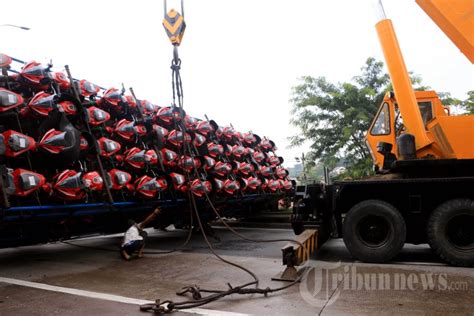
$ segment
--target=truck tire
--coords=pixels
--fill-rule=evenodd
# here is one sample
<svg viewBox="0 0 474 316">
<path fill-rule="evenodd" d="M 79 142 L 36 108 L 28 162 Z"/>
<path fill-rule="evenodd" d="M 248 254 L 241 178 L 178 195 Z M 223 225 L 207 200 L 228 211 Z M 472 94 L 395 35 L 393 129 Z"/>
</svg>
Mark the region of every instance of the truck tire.
<svg viewBox="0 0 474 316">
<path fill-rule="evenodd" d="M 427 234 L 429 245 L 438 256 L 445 261 L 453 265 L 470 267 L 474 266 L 474 201 L 467 199 L 456 199 L 445 202 L 433 211 L 428 221 Z"/>
<path fill-rule="evenodd" d="M 302 222 L 303 221 L 295 220 L 292 218 L 290 219 L 292 228 L 295 235 L 299 235 L 304 232 L 306 228 Z"/>
<path fill-rule="evenodd" d="M 379 263 L 389 261 L 398 254 L 403 247 L 406 237 L 406 225 L 404 219 L 398 210 L 390 204 L 380 200 L 367 200 L 357 204 L 350 209 L 343 223 L 343 239 L 346 246 L 351 254 L 361 261 Z"/>
<path fill-rule="evenodd" d="M 302 214 L 295 214 L 295 209 L 298 209 L 303 203 L 304 205 L 303 199 L 299 199 L 293 203 L 293 212 L 290 217 L 290 222 L 295 235 L 300 235 L 305 229 L 302 218 Z"/>
</svg>

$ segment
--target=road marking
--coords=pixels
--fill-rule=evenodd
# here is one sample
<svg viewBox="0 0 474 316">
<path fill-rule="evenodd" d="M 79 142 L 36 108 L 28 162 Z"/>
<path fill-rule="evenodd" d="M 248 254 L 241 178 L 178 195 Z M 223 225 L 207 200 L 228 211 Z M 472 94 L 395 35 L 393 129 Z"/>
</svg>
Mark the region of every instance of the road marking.
<svg viewBox="0 0 474 316">
<path fill-rule="evenodd" d="M 407 266 L 411 265 L 428 266 L 444 266 L 449 267 L 449 265 L 444 263 L 430 262 L 412 262 L 408 261 L 404 262 L 399 262 L 395 261 L 393 262 L 388 262 L 387 264 L 401 265 L 405 265 Z"/>
<path fill-rule="evenodd" d="M 33 288 L 50 291 L 85 297 L 128 304 L 139 305 L 154 303 L 153 301 L 144 300 L 126 297 L 124 296 L 110 294 L 63 287 L 34 282 L 2 277 L 0 277 L 0 282 L 15 285 Z M 198 308 L 192 308 L 190 309 L 180 310 L 180 312 L 193 313 L 209 316 L 248 316 L 249 314 L 236 313 L 232 312 L 213 310 Z"/>
</svg>

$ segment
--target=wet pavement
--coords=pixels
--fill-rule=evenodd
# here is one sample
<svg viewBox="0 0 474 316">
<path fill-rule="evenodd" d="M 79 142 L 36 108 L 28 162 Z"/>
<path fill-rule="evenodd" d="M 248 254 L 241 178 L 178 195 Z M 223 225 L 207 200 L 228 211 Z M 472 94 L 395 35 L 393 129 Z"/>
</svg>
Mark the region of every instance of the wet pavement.
<svg viewBox="0 0 474 316">
<path fill-rule="evenodd" d="M 0 315 L 147 315 L 139 310 L 136 300 L 151 301 L 157 299 L 179 301 L 186 299 L 175 294 L 181 287 L 195 284 L 206 289 L 228 289 L 228 283 L 234 286 L 251 281 L 251 277 L 243 271 L 224 263 L 211 254 L 201 236 L 197 233 L 182 251 L 166 254 L 147 254 L 145 258 L 125 262 L 119 257 L 117 249 L 121 236 L 103 236 L 71 241 L 71 244 L 59 243 L 0 250 Z M 235 313 L 259 315 L 290 315 L 393 314 L 471 314 L 474 309 L 474 269 L 450 267 L 437 260 L 426 245 L 406 246 L 401 254 L 391 263 L 383 265 L 359 263 L 353 260 L 340 240 L 332 240 L 323 246 L 317 255 L 313 255 L 308 268 L 309 273 L 303 282 L 285 290 L 267 295 L 233 295 L 199 308 L 177 312 L 176 315 L 231 315 Z M 225 229 L 218 228 L 216 232 L 220 239 L 209 238 L 217 252 L 226 259 L 242 265 L 256 273 L 260 280 L 260 288 L 278 287 L 287 284 L 270 280 L 283 269 L 280 248 L 286 243 L 253 243 L 242 240 Z M 147 250 L 168 250 L 179 246 L 186 238 L 187 232 L 178 230 L 170 232 L 151 230 Z M 243 234 L 251 238 L 291 238 L 295 236 L 289 229 L 238 229 Z M 13 284 L 16 280 L 32 282 L 21 285 Z M 105 295 L 114 295 L 112 301 Z"/>
</svg>

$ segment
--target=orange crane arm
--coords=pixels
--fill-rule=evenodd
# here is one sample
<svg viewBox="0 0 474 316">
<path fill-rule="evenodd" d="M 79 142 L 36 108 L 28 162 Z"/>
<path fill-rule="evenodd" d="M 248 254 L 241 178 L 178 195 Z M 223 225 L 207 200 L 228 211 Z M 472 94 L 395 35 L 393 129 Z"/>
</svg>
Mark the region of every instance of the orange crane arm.
<svg viewBox="0 0 474 316">
<path fill-rule="evenodd" d="M 391 20 L 387 19 L 383 19 L 376 24 L 376 29 L 382 48 L 386 63 L 400 111 L 407 131 L 415 136 L 417 150 L 425 147 L 431 144 L 432 142 L 427 135 L 411 82 L 398 42 Z"/>
<path fill-rule="evenodd" d="M 429 16 L 472 63 L 474 63 L 474 2 L 471 0 L 416 0 L 416 2 L 425 12 Z"/>
</svg>

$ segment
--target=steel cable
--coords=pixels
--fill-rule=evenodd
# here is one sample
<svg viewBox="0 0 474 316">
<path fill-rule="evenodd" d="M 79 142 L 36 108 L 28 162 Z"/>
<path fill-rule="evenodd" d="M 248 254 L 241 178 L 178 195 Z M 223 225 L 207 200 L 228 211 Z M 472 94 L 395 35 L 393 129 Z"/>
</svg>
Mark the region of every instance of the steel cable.
<svg viewBox="0 0 474 316">
<path fill-rule="evenodd" d="M 229 295 L 234 294 L 262 294 L 266 296 L 270 293 L 284 290 L 300 282 L 309 270 L 304 266 L 301 274 L 292 282 L 282 287 L 272 288 L 268 287 L 264 289 L 258 287 L 260 281 L 256 274 L 243 266 L 224 258 L 218 254 L 208 239 L 201 221 L 195 198 L 192 192 L 188 191 L 188 198 L 190 201 L 203 237 L 209 249 L 217 258 L 225 263 L 238 268 L 249 274 L 255 280 L 239 286 L 233 287 L 228 283 L 229 290 L 217 290 L 201 289 L 196 285 L 184 287 L 175 294 L 179 295 L 183 295 L 187 293 L 191 293 L 194 300 L 188 301 L 174 302 L 170 300 L 162 301 L 158 300 L 153 304 L 145 304 L 140 306 L 140 310 L 145 311 L 151 311 L 157 313 L 168 313 L 177 310 L 198 307 L 212 302 Z M 276 242 L 292 242 L 298 244 L 303 250 L 306 256 L 309 258 L 308 250 L 298 241 L 290 239 L 255 239 L 249 238 L 239 233 L 225 222 L 215 207 L 207 192 L 205 191 L 206 200 L 215 214 L 224 225 L 228 229 L 237 236 L 242 239 L 247 241 L 259 243 Z M 181 115 L 183 112 L 182 83 L 180 73 L 181 60 L 175 58 L 172 63 L 172 67 L 173 105 L 176 106 L 176 93 L 178 96 L 178 106 Z M 184 152 L 188 152 L 191 158 L 196 157 L 185 137 L 186 133 L 186 127 L 181 121 L 178 124 L 184 136 L 183 144 L 185 149 Z M 193 168 L 195 178 L 202 179 L 197 170 Z M 201 292 L 212 294 L 202 298 Z M 188 182 L 190 178 L 189 171 L 186 171 Z M 256 288 L 246 288 L 254 284 Z M 175 60 L 180 61 L 175 64 Z M 176 47 L 174 52 L 177 54 Z"/>
</svg>

